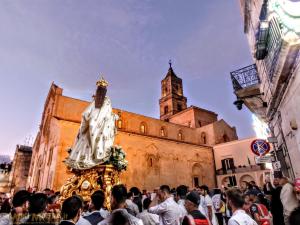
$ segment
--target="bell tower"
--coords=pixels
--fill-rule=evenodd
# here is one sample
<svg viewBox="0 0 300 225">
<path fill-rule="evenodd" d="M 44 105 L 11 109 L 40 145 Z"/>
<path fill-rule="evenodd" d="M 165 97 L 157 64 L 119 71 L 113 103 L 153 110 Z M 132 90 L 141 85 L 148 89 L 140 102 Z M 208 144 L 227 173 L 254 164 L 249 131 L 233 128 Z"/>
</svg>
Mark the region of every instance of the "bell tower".
<svg viewBox="0 0 300 225">
<path fill-rule="evenodd" d="M 183 96 L 183 92 L 182 79 L 176 76 L 176 75 L 173 70 L 171 61 L 169 61 L 169 69 L 167 74 L 163 80 L 161 82 L 161 97 L 159 101 L 160 107 L 160 119 L 166 121 L 168 121 L 171 116 L 187 108 L 187 98 Z"/>
</svg>

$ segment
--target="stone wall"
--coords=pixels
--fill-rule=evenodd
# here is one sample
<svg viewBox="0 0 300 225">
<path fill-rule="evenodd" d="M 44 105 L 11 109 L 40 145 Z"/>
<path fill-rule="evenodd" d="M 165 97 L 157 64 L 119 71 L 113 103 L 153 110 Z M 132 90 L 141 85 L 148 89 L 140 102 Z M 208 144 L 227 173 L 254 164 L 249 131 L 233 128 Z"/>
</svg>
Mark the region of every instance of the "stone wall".
<svg viewBox="0 0 300 225">
<path fill-rule="evenodd" d="M 10 184 L 11 190 L 12 192 L 16 192 L 23 189 L 26 189 L 26 184 L 31 163 L 32 153 L 32 148 L 27 146 L 18 145 L 14 156 L 11 174 L 10 177 Z"/>
</svg>

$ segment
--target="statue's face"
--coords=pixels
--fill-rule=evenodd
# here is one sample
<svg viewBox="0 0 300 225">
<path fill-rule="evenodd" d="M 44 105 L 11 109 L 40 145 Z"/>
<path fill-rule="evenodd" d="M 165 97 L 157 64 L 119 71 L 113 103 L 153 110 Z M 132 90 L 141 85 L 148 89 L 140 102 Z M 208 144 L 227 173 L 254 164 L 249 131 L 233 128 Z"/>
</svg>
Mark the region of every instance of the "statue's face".
<svg viewBox="0 0 300 225">
<path fill-rule="evenodd" d="M 106 94 L 107 90 L 106 87 L 101 87 L 101 86 L 97 88 L 95 98 L 95 108 L 101 108 L 104 102 L 104 101 Z"/>
</svg>

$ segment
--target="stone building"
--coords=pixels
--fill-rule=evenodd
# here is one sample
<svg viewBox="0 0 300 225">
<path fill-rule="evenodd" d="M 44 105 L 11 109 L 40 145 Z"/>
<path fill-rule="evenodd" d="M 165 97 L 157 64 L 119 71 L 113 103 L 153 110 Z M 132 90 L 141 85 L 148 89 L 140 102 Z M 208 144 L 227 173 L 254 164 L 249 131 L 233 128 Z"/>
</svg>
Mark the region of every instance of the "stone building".
<svg viewBox="0 0 300 225">
<path fill-rule="evenodd" d="M 207 183 L 211 187 L 215 187 L 215 170 L 212 145 L 238 139 L 235 128 L 230 126 L 223 120 L 218 120 L 217 115 L 213 112 L 193 106 L 187 107 L 187 99 L 183 96 L 182 80 L 176 76 L 171 66 L 162 83 L 162 95 L 160 101 L 160 119 L 153 118 L 119 109 L 113 109 L 115 113 L 119 115 L 119 119 L 116 123 L 118 131 L 114 144 L 121 145 L 126 152 L 129 163 L 128 168 L 121 176 L 122 182 L 129 187 L 137 186 L 143 189 L 151 190 L 162 184 L 167 184 L 174 187 L 180 184 L 191 186 Z M 81 100 L 68 97 L 63 95 L 63 89 L 52 83 L 45 105 L 40 128 L 33 147 L 33 159 L 29 173 L 28 186 L 40 189 L 48 187 L 56 190 L 60 188 L 71 174 L 62 161 L 68 156 L 67 150 L 72 146 L 80 125 L 82 113 L 89 103 Z"/>
<path fill-rule="evenodd" d="M 262 187 L 267 176 L 270 176 L 270 169 L 267 169 L 266 164 L 257 165 L 255 160 L 255 156 L 251 150 L 251 144 L 256 138 L 247 138 L 249 139 L 238 140 L 224 143 L 220 144 L 214 146 L 214 151 L 216 170 L 217 184 L 220 189 L 223 185 L 225 187 L 232 186 L 237 186 L 242 187 L 244 181 L 250 182 L 251 181 L 255 181 L 258 186 Z"/>
<path fill-rule="evenodd" d="M 281 169 L 285 175 L 292 177 L 300 177 L 300 164 L 298 163 L 300 159 L 300 134 L 299 129 L 300 119 L 299 115 L 300 109 L 300 70 L 299 66 L 300 52 L 300 2 L 289 0 L 240 0 L 241 11 L 244 22 L 244 32 L 248 39 L 251 53 L 253 57 L 254 64 L 232 72 L 231 76 L 237 100 L 235 103 L 239 109 L 244 104 L 262 120 L 268 123 L 272 136 L 270 140 L 274 146 L 274 153 L 276 160 L 281 163 Z"/>
<path fill-rule="evenodd" d="M 31 164 L 32 152 L 32 147 L 21 145 L 17 145 L 13 161 L 12 168 L 10 175 L 10 179 L 9 180 L 11 192 L 16 192 L 23 189 L 26 189 L 26 186 L 28 177 L 29 169 Z"/>
</svg>

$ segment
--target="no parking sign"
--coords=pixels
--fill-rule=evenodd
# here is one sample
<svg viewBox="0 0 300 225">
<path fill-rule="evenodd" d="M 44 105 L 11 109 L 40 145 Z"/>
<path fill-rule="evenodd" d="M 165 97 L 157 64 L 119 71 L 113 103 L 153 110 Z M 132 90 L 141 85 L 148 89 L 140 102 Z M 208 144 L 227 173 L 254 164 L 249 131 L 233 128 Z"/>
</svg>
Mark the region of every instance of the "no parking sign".
<svg viewBox="0 0 300 225">
<path fill-rule="evenodd" d="M 265 140 L 261 139 L 258 139 L 254 140 L 251 144 L 251 150 L 255 155 L 262 156 L 266 154 L 270 151 L 270 144 Z"/>
</svg>

